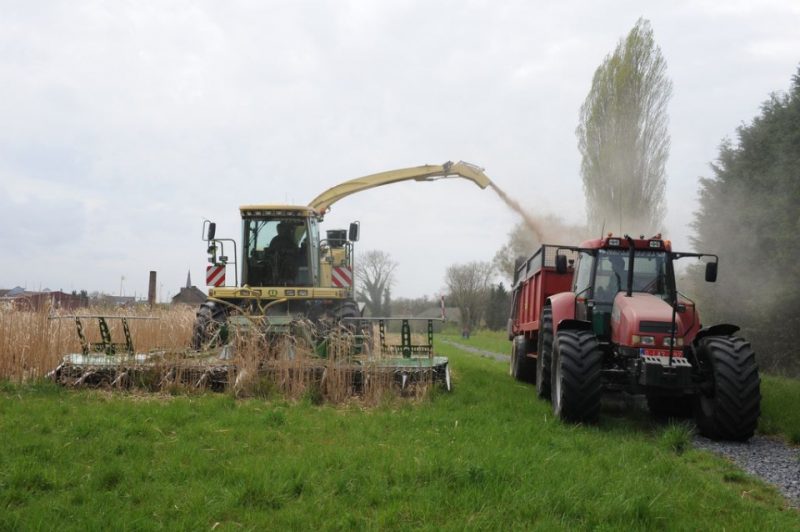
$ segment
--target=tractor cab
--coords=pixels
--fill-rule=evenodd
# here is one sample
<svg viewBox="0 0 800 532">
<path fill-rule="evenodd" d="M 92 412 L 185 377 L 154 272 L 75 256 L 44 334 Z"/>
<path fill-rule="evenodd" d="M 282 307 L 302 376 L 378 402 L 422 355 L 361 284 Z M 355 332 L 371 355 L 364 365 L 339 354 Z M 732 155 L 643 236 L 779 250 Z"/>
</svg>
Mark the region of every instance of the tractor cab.
<svg viewBox="0 0 800 532">
<path fill-rule="evenodd" d="M 670 254 L 670 242 L 662 240 L 659 234 L 651 239 L 632 239 L 616 238 L 610 233 L 607 237 L 586 242 L 581 246 L 573 282 L 573 290 L 576 295 L 576 318 L 591 322 L 596 335 L 603 340 L 611 340 L 611 318 L 618 295 L 648 294 L 653 297 L 648 299 L 669 302 L 675 283 Z"/>
</svg>

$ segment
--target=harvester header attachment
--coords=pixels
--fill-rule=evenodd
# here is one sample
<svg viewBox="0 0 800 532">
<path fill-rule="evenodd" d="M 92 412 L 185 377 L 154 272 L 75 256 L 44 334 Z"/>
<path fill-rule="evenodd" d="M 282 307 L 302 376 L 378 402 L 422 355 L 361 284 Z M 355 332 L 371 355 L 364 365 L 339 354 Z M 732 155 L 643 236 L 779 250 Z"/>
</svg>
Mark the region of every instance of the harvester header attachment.
<svg viewBox="0 0 800 532">
<path fill-rule="evenodd" d="M 350 180 L 335 186 L 325 191 L 312 200 L 308 206 L 323 214 L 330 208 L 332 204 L 354 193 L 388 184 L 411 180 L 420 181 L 431 181 L 443 178 L 460 177 L 471 181 L 484 190 L 492 182 L 478 166 L 462 161 L 455 163 L 449 161 L 441 165 L 426 165 L 389 171 L 368 175 Z"/>
</svg>

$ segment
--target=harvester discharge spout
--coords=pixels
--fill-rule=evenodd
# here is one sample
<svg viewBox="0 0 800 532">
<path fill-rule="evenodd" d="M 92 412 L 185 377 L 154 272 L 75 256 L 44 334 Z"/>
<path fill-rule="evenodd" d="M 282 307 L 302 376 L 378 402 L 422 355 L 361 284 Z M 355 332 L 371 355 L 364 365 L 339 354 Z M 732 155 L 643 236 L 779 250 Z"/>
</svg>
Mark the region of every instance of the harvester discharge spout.
<svg viewBox="0 0 800 532">
<path fill-rule="evenodd" d="M 454 163 L 449 161 L 441 165 L 425 165 L 377 173 L 353 179 L 335 186 L 321 193 L 309 203 L 309 206 L 321 213 L 325 213 L 334 203 L 354 193 L 389 184 L 412 180 L 417 181 L 433 181 L 438 179 L 459 177 L 471 181 L 483 189 L 490 185 L 491 181 L 479 166 L 461 161 Z"/>
</svg>

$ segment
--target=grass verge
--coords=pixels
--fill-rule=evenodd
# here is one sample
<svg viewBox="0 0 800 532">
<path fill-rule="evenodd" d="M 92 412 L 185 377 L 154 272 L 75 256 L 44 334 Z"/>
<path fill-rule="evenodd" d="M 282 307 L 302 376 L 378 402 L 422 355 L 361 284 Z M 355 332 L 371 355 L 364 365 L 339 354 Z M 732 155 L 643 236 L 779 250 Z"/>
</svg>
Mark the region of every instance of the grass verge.
<svg viewBox="0 0 800 532">
<path fill-rule="evenodd" d="M 234 400 L 230 395 L 162 396 L 114 395 L 99 391 L 72 391 L 53 386 L 4 384 L 0 390 L 0 529 L 52 528 L 77 529 L 236 529 L 240 527 L 278 529 L 575 529 L 798 529 L 799 513 L 787 509 L 776 491 L 748 477 L 720 458 L 685 447 L 685 431 L 621 412 L 606 411 L 598 427 L 568 426 L 552 419 L 548 404 L 535 399 L 532 387 L 517 384 L 506 375 L 506 365 L 441 346 L 440 353 L 450 357 L 455 385 L 453 393 L 436 393 L 414 404 L 390 398 L 374 409 L 364 409 L 357 402 L 337 407 L 280 401 Z"/>
</svg>

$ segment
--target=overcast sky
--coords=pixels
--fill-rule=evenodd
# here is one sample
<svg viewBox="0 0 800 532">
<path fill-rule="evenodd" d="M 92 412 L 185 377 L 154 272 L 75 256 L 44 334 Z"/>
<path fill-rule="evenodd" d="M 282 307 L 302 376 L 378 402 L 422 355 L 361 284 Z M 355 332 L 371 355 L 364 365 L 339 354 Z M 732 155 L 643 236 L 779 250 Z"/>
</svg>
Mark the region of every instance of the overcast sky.
<svg viewBox="0 0 800 532">
<path fill-rule="evenodd" d="M 583 223 L 585 215 L 575 128 L 594 70 L 641 16 L 650 20 L 675 87 L 669 110 L 672 147 L 668 168 L 666 231 L 678 247 L 688 249 L 699 176 L 707 176 L 721 140 L 752 119 L 771 92 L 787 89 L 800 61 L 800 1 L 515 1 L 397 1 L 240 2 L 234 1 L 36 2 L 0 0 L 0 249 L 0 286 L 119 292 L 122 276 L 124 294 L 146 296 L 148 270 L 158 270 L 162 298 L 175 294 L 191 269 L 193 282 L 203 288 L 206 256 L 200 233 L 204 217 L 218 222 L 217 235 L 239 238 L 238 205 L 254 203 L 306 203 L 324 189 L 347 179 L 383 170 L 462 159 L 480 165 L 493 180 L 537 214 L 554 213 L 573 223 Z M 399 262 L 393 296 L 438 295 L 448 264 L 491 259 L 518 218 L 491 192 L 459 179 L 430 183 L 407 183 L 373 190 L 339 201 L 325 220 L 324 228 L 345 227 L 352 219 L 362 222 L 360 250 L 383 249 Z"/>
</svg>

